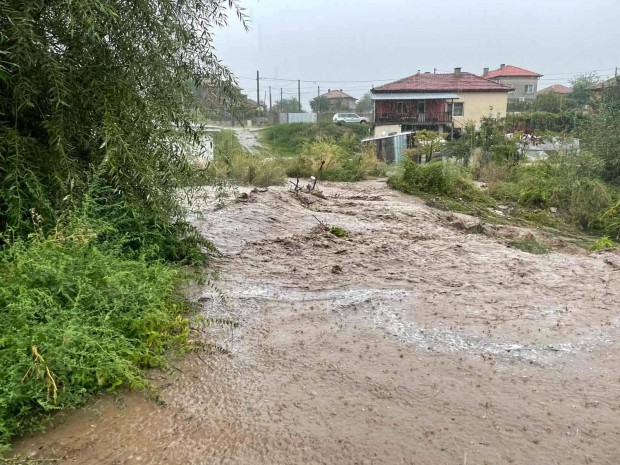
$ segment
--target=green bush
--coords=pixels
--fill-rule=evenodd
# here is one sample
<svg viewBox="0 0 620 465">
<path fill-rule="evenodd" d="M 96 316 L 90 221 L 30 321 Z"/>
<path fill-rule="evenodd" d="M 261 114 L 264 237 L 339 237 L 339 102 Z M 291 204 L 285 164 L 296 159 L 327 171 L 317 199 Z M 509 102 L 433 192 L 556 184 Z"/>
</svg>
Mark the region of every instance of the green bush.
<svg viewBox="0 0 620 465">
<path fill-rule="evenodd" d="M 180 315 L 188 309 L 173 292 L 180 279 L 179 271 L 167 265 L 143 260 L 123 258 L 120 249 L 100 248 L 96 235 L 77 231 L 71 236 L 34 237 L 28 242 L 19 240 L 6 247 L 0 257 L 0 369 L 2 376 L 0 387 L 0 445 L 7 444 L 12 436 L 25 430 L 41 415 L 81 403 L 90 393 L 103 389 L 113 390 L 122 387 L 143 388 L 147 384 L 141 368 L 164 365 L 164 349 L 171 344 L 184 343 L 188 333 L 188 321 Z"/>
<path fill-rule="evenodd" d="M 588 121 L 588 115 L 581 111 L 573 110 L 575 111 L 565 111 L 558 113 L 554 113 L 542 111 L 538 111 L 516 114 L 510 114 L 505 117 L 505 122 L 507 130 L 511 132 L 520 131 L 525 131 L 529 132 L 536 131 L 571 132 L 578 129 Z"/>
<path fill-rule="evenodd" d="M 461 165 L 456 163 L 446 163 L 439 161 L 434 161 L 430 163 L 422 165 L 416 163 L 408 158 L 405 158 L 397 174 L 389 178 L 389 184 L 393 187 L 408 193 L 427 193 L 458 197 L 480 197 L 482 194 L 473 184 L 469 171 Z"/>
<path fill-rule="evenodd" d="M 289 177 L 304 177 L 317 176 L 322 180 L 351 182 L 363 180 L 373 176 L 380 176 L 385 174 L 385 165 L 377 159 L 372 149 L 368 148 L 357 153 L 353 152 L 351 143 L 339 144 L 328 139 L 321 139 L 305 144 L 299 156 L 289 161 L 286 172 Z"/>
<path fill-rule="evenodd" d="M 604 236 L 595 241 L 589 248 L 590 251 L 594 251 L 612 248 L 617 248 L 618 246 L 617 244 L 612 241 L 609 237 L 605 236 Z"/>
<path fill-rule="evenodd" d="M 617 241 L 620 240 L 620 200 L 602 212 L 599 217 L 601 228 L 608 236 Z"/>
<path fill-rule="evenodd" d="M 207 174 L 210 183 L 214 183 L 220 180 L 225 179 L 237 185 L 249 185 L 261 187 L 284 184 L 286 177 L 285 169 L 281 161 L 278 157 L 271 158 L 261 155 L 255 155 L 243 152 L 238 152 L 228 156 L 216 155 L 213 162 L 209 167 Z"/>
<path fill-rule="evenodd" d="M 490 194 L 501 201 L 512 201 L 526 208 L 543 209 L 556 208 L 559 215 L 565 218 L 568 222 L 576 225 L 587 231 L 595 231 L 601 228 L 600 214 L 614 202 L 615 191 L 599 179 L 583 175 L 579 163 L 579 155 L 569 156 L 558 155 L 551 157 L 547 160 L 539 161 L 529 164 L 520 164 L 512 169 L 512 178 L 505 182 L 499 182 L 492 185 L 489 190 Z"/>
</svg>

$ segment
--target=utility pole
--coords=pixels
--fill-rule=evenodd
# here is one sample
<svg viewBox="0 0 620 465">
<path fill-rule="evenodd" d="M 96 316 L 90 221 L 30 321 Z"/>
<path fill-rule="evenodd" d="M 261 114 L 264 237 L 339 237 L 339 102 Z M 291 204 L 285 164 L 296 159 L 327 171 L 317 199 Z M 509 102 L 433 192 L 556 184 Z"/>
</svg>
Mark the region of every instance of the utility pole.
<svg viewBox="0 0 620 465">
<path fill-rule="evenodd" d="M 272 109 L 272 99 L 271 86 L 269 86 L 269 110 L 271 113 Z"/>
<path fill-rule="evenodd" d="M 283 91 L 281 87 L 281 91 L 280 106 L 280 112 L 283 113 Z"/>
<path fill-rule="evenodd" d="M 257 88 L 256 92 L 257 100 L 257 105 L 260 109 L 260 98 L 259 77 L 259 72 L 257 69 L 256 76 L 256 82 Z"/>
<path fill-rule="evenodd" d="M 320 86 L 317 85 L 317 113 L 320 113 Z"/>
<path fill-rule="evenodd" d="M 302 110 L 301 107 L 300 90 L 300 80 L 298 80 L 298 102 L 299 110 L 300 114 Z"/>
</svg>

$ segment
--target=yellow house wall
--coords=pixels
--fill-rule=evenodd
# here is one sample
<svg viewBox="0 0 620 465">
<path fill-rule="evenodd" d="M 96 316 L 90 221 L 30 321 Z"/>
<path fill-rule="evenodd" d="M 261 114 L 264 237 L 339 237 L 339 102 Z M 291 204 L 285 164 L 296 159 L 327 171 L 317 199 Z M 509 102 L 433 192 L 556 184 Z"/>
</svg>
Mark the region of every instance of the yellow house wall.
<svg viewBox="0 0 620 465">
<path fill-rule="evenodd" d="M 479 129 L 481 118 L 491 115 L 495 117 L 499 116 L 502 117 L 506 116 L 507 104 L 507 92 L 460 92 L 458 100 L 455 100 L 455 103 L 464 103 L 464 116 L 454 116 L 454 128 L 463 128 L 467 122 L 474 122 Z"/>
</svg>

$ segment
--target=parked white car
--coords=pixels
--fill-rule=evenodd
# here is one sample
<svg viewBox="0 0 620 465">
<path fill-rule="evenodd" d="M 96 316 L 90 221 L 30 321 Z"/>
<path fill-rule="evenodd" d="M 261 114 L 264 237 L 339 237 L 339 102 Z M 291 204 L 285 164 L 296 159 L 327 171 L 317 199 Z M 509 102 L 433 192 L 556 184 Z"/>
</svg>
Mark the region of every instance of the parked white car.
<svg viewBox="0 0 620 465">
<path fill-rule="evenodd" d="M 366 124 L 369 122 L 367 118 L 361 117 L 354 113 L 336 113 L 333 117 L 334 122 L 357 123 Z"/>
</svg>

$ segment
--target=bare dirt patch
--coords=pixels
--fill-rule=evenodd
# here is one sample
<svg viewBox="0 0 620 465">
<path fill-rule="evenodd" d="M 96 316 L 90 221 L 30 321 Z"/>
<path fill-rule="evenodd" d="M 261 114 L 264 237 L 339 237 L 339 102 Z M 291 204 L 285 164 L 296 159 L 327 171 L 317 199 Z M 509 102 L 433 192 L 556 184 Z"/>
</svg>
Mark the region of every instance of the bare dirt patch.
<svg viewBox="0 0 620 465">
<path fill-rule="evenodd" d="M 445 464 L 616 464 L 620 462 L 620 351 L 617 344 L 620 333 L 620 259 L 611 251 L 582 256 L 557 252 L 538 256 L 505 246 L 505 235 L 464 215 L 452 216 L 429 207 L 420 200 L 388 189 L 381 180 L 354 184 L 334 183 L 321 186 L 324 197 L 310 196 L 303 203 L 285 188 L 248 192 L 246 198 L 218 210 L 208 204 L 192 219 L 224 252 L 217 266 L 225 299 L 209 288 L 194 289 L 207 314 L 235 319 L 241 326 L 212 331 L 205 336 L 230 352 L 190 355 L 169 374 L 153 374 L 161 390 L 161 404 L 134 393 L 118 399 L 103 399 L 85 411 L 68 415 L 48 433 L 17 442 L 16 451 L 31 457 L 54 457 L 61 463 L 158 464 Z M 347 237 L 337 237 L 317 221 L 347 231 Z"/>
</svg>

